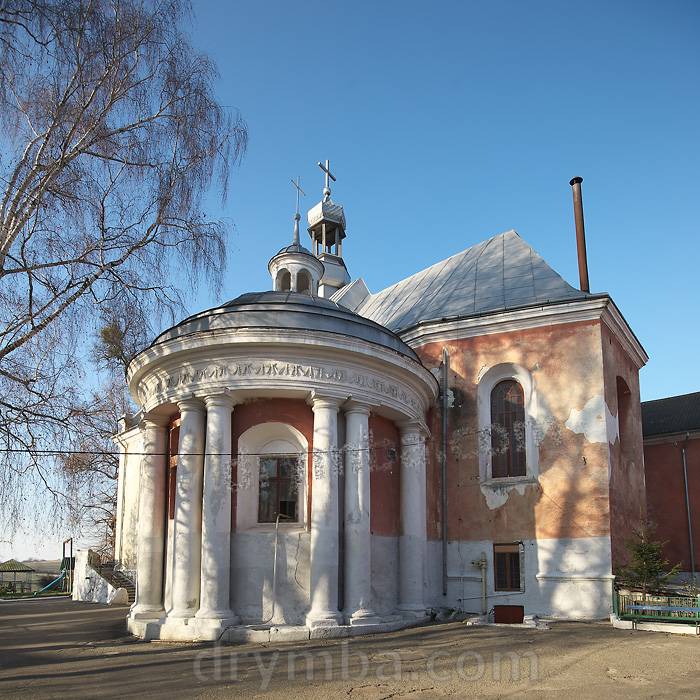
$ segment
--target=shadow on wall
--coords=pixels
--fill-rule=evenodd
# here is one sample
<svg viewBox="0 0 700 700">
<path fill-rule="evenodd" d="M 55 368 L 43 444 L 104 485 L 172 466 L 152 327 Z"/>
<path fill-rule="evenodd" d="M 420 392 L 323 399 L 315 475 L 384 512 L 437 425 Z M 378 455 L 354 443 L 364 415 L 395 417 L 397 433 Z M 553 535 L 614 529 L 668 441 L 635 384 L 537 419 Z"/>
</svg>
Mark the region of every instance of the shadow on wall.
<svg viewBox="0 0 700 700">
<path fill-rule="evenodd" d="M 246 531 L 233 533 L 231 546 L 232 566 L 232 607 L 241 617 L 243 622 L 249 624 L 281 624 L 304 625 L 306 614 L 309 608 L 309 558 L 310 534 L 303 528 L 280 529 L 277 550 L 276 584 L 273 599 L 273 564 L 275 553 L 275 531 L 256 532 Z"/>
<path fill-rule="evenodd" d="M 448 595 L 434 600 L 456 602 L 473 612 L 479 609 L 480 572 L 472 563 L 484 552 L 488 562 L 487 587 L 490 607 L 495 603 L 525 605 L 526 613 L 576 618 L 603 617 L 609 612 L 611 583 L 608 474 L 609 460 L 606 408 L 598 326 L 588 323 L 535 329 L 517 334 L 484 336 L 448 343 L 451 359 L 448 458 Z M 532 384 L 532 400 L 525 389 L 526 414 L 523 439 L 529 427 L 536 441 L 536 470 L 521 479 L 496 480 L 480 472 L 479 456 L 493 449 L 492 425 L 482 426 L 474 418 L 480 413 L 477 398 L 480 379 L 503 363 L 518 366 Z M 521 590 L 499 590 L 494 579 L 494 548 L 497 544 L 521 546 Z M 439 547 L 441 510 L 438 489 L 431 490 L 429 527 L 434 546 Z M 439 368 L 442 344 L 422 349 L 425 365 Z M 440 484 L 440 447 L 433 442 L 430 481 Z M 440 591 L 439 573 L 441 557 L 438 551 L 432 556 L 430 591 Z M 440 435 L 440 416 L 437 410 L 432 422 L 433 435 Z"/>
</svg>

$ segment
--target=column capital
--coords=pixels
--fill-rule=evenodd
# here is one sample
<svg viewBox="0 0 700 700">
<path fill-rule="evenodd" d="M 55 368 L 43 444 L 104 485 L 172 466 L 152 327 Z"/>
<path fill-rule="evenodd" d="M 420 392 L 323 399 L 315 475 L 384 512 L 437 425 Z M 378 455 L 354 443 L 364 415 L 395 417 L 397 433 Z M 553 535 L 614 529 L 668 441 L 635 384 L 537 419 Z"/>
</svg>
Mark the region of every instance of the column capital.
<svg viewBox="0 0 700 700">
<path fill-rule="evenodd" d="M 172 417 L 171 416 L 150 412 L 141 416 L 141 419 L 138 426 L 143 429 L 151 427 L 164 428 L 168 425 Z"/>
<path fill-rule="evenodd" d="M 409 420 L 400 421 L 396 424 L 399 428 L 402 441 L 406 436 L 411 436 L 413 437 L 417 435 L 421 438 L 424 439 L 429 436 L 429 432 L 425 424 L 422 420 L 412 419 L 407 419 Z"/>
<path fill-rule="evenodd" d="M 371 406 L 366 403 L 350 399 L 343 404 L 343 409 L 346 415 L 354 413 L 369 416 L 371 410 Z"/>
<path fill-rule="evenodd" d="M 346 397 L 341 397 L 325 394 L 320 394 L 314 391 L 311 395 L 309 399 L 313 411 L 320 409 L 332 409 L 339 410 L 341 404 Z"/>
<path fill-rule="evenodd" d="M 204 412 L 205 406 L 201 399 L 197 398 L 193 393 L 176 400 L 177 405 L 181 412 L 185 411 L 196 412 Z"/>
<path fill-rule="evenodd" d="M 204 396 L 204 402 L 207 409 L 214 407 L 230 407 L 231 410 L 238 401 L 234 394 L 225 389 L 226 390 Z"/>
</svg>

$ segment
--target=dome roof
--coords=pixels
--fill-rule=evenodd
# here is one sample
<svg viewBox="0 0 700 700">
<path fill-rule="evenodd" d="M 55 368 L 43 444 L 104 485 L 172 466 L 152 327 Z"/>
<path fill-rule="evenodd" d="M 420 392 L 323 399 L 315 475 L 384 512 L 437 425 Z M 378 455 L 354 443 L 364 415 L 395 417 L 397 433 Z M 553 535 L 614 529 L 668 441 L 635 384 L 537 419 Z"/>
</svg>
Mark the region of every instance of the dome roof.
<svg viewBox="0 0 700 700">
<path fill-rule="evenodd" d="M 276 255 L 280 255 L 286 253 L 300 253 L 312 256 L 313 258 L 311 251 L 299 244 L 295 244 L 293 243 L 279 250 Z"/>
<path fill-rule="evenodd" d="M 391 349 L 414 360 L 418 360 L 416 353 L 393 332 L 375 322 L 365 318 L 329 300 L 301 293 L 268 291 L 244 294 L 220 306 L 191 316 L 159 335 L 152 345 L 188 335 L 222 329 L 262 328 L 307 330 L 334 333 L 359 339 Z"/>
</svg>

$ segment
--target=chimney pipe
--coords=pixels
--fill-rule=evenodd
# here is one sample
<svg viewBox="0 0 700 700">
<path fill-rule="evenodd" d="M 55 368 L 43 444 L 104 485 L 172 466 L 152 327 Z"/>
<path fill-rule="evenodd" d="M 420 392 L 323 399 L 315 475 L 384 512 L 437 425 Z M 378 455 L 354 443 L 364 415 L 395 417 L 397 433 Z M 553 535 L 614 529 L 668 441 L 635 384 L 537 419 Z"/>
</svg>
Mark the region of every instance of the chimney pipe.
<svg viewBox="0 0 700 700">
<path fill-rule="evenodd" d="M 578 262 L 580 281 L 580 288 L 582 292 L 590 292 L 589 283 L 587 257 L 583 209 L 582 198 L 581 185 L 583 178 L 577 176 L 570 180 L 570 184 L 572 188 L 577 245 Z"/>
</svg>

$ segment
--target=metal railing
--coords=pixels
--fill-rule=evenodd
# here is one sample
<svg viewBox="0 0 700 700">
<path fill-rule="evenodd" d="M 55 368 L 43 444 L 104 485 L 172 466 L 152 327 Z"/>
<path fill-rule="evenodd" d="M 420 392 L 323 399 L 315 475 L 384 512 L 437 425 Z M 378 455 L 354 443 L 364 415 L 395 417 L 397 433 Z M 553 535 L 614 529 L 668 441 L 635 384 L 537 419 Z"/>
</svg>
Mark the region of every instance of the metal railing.
<svg viewBox="0 0 700 700">
<path fill-rule="evenodd" d="M 645 594 L 641 592 L 634 592 L 622 593 L 615 590 L 613 602 L 614 612 L 620 619 L 686 623 L 700 625 L 700 596 L 665 594 Z"/>
</svg>

